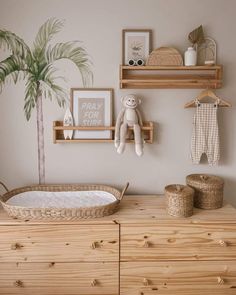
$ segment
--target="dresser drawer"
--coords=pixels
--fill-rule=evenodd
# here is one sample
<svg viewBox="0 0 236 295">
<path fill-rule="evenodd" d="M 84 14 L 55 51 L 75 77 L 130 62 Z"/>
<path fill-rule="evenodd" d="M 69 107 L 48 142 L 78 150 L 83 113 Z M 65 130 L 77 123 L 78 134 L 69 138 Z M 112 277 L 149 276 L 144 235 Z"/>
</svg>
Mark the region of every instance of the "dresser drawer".
<svg viewBox="0 0 236 295">
<path fill-rule="evenodd" d="M 169 294 L 194 295 L 205 294 L 209 295 L 216 294 L 223 295 L 236 294 L 236 262 L 227 262 L 221 261 L 217 262 L 211 261 L 195 261 L 193 262 L 189 261 L 187 262 L 122 262 L 120 271 L 121 279 L 121 295 L 145 295 L 156 294 L 160 295 Z"/>
<path fill-rule="evenodd" d="M 17 294 L 28 295 L 78 295 L 89 295 L 93 294 L 110 295 L 118 295 L 118 282 L 119 264 L 117 263 L 47 263 L 0 263 L 0 294 L 9 295 Z"/>
<path fill-rule="evenodd" d="M 0 226 L 0 263 L 5 262 L 65 262 L 88 261 L 119 261 L 119 225 L 112 225 L 48 225 L 26 226 Z"/>
<path fill-rule="evenodd" d="M 121 226 L 121 260 L 124 261 L 147 260 L 236 260 L 236 225 L 216 225 L 206 224 L 202 225 L 196 224 L 182 224 L 181 226 L 169 225 L 157 225 L 155 226 L 131 225 Z"/>
</svg>

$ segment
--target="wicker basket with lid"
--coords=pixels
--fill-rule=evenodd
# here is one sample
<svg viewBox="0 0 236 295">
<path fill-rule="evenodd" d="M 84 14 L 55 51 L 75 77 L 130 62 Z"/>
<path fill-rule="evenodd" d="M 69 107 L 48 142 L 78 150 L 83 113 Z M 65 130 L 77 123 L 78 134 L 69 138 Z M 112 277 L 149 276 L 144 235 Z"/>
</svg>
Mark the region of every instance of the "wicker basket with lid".
<svg viewBox="0 0 236 295">
<path fill-rule="evenodd" d="M 192 215 L 193 213 L 193 202 L 194 190 L 191 188 L 187 186 L 177 184 L 173 184 L 165 187 L 165 194 L 167 205 L 167 213 L 170 215 L 178 217 L 188 217 Z"/>
<path fill-rule="evenodd" d="M 193 175 L 188 175 L 186 178 L 186 183 L 195 190 L 194 201 L 194 206 L 198 208 L 205 209 L 214 209 L 221 208 L 223 204 L 223 193 L 224 183 L 223 179 L 217 176 L 204 174 L 191 174 Z"/>
</svg>

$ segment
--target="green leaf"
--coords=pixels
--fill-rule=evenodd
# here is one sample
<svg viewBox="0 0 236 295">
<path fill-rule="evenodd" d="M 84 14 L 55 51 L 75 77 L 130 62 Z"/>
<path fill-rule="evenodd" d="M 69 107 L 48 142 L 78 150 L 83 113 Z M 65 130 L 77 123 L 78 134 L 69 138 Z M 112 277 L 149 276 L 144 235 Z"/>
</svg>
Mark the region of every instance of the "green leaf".
<svg viewBox="0 0 236 295">
<path fill-rule="evenodd" d="M 48 44 L 56 33 L 59 32 L 63 25 L 62 21 L 55 19 L 50 19 L 41 26 L 35 40 L 32 53 L 24 41 L 16 35 L 8 31 L 0 30 L 0 47 L 11 50 L 12 55 L 0 63 L 0 91 L 7 78 L 13 79 L 15 83 L 19 80 L 21 74 L 23 73 L 23 78 L 27 78 L 27 81 L 25 91 L 25 98 L 24 109 L 27 120 L 30 119 L 32 111 L 36 105 L 38 95 L 42 94 L 45 98 L 56 99 L 59 105 L 63 107 L 68 99 L 69 95 L 62 87 L 58 85 L 58 77 L 55 77 L 56 70 L 53 63 L 61 59 L 67 59 L 71 61 L 76 65 L 80 72 L 84 86 L 88 86 L 92 81 L 93 77 L 91 69 L 91 62 L 86 51 L 83 47 L 79 46 L 77 41 L 56 44 L 53 48 L 49 47 Z"/>
<path fill-rule="evenodd" d="M 26 60 L 30 63 L 32 59 L 31 52 L 29 48 L 23 40 L 15 34 L 9 31 L 4 30 L 0 30 L 0 46 L 1 48 L 10 50 L 14 56 L 16 56 L 22 59 L 28 59 Z"/>
<path fill-rule="evenodd" d="M 20 73 L 24 73 L 23 79 L 24 78 L 28 71 L 27 72 L 27 68 L 24 62 L 21 58 L 17 56 L 12 55 L 1 62 L 0 63 L 0 79 L 1 83 L 4 83 L 7 77 L 9 77 L 13 79 L 13 80 L 15 84 L 18 80 Z"/>
<path fill-rule="evenodd" d="M 47 45 L 50 41 L 54 35 L 60 31 L 62 27 L 64 22 L 60 20 L 58 20 L 54 18 L 50 18 L 41 26 L 36 37 L 34 44 L 33 52 L 33 56 L 38 60 L 40 60 L 44 57 L 44 53 Z"/>
<path fill-rule="evenodd" d="M 60 107 L 64 107 L 66 103 L 68 96 L 69 96 L 67 92 L 61 87 L 55 83 L 55 79 L 47 77 L 45 80 L 41 80 L 40 83 L 40 90 L 45 98 L 49 98 L 50 100 L 55 99 L 56 99 L 58 104 Z"/>
<path fill-rule="evenodd" d="M 93 80 L 93 75 L 91 69 L 91 62 L 86 51 L 83 47 L 79 46 L 78 45 L 78 41 L 70 41 L 72 42 L 60 43 L 56 44 L 52 49 L 50 46 L 46 52 L 46 58 L 47 62 L 52 63 L 58 60 L 63 59 L 68 59 L 70 60 L 76 65 L 80 72 L 82 77 L 83 85 L 87 87 L 87 86 L 92 85 L 91 84 Z"/>
<path fill-rule="evenodd" d="M 30 119 L 32 111 L 35 107 L 38 93 L 38 86 L 36 80 L 35 82 L 33 76 L 31 76 L 27 82 L 26 85 L 25 93 L 25 97 L 24 110 L 27 121 Z"/>
<path fill-rule="evenodd" d="M 42 68 L 39 74 L 38 79 L 39 80 L 45 80 L 45 79 L 53 77 L 53 74 L 58 70 L 50 64 L 46 64 L 43 69 Z"/>
</svg>

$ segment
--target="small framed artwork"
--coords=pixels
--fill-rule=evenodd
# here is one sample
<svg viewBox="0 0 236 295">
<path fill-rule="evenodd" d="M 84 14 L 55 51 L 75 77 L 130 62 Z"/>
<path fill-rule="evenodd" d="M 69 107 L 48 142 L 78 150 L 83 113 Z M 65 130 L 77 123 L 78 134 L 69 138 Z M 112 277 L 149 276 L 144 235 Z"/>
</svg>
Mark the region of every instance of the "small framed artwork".
<svg viewBox="0 0 236 295">
<path fill-rule="evenodd" d="M 122 31 L 122 61 L 123 65 L 130 65 L 129 61 L 134 61 L 143 60 L 145 64 L 145 62 L 152 49 L 152 30 L 146 29 L 137 30 L 135 29 L 126 29 Z"/>
<path fill-rule="evenodd" d="M 112 126 L 112 109 L 113 93 L 113 89 L 93 88 L 71 88 L 71 112 L 73 116 L 74 120 L 74 124 L 77 126 L 85 126 L 89 127 L 102 126 Z M 75 130 L 73 138 L 78 139 L 112 139 L 112 132 L 109 130 Z"/>
</svg>

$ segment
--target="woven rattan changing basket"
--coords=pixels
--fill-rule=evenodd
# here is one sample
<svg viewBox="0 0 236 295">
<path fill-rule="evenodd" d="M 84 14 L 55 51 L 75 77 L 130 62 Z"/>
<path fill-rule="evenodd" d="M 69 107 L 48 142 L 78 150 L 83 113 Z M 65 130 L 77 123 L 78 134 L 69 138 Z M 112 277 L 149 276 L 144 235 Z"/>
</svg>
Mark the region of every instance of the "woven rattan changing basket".
<svg viewBox="0 0 236 295">
<path fill-rule="evenodd" d="M 223 193 L 224 183 L 223 179 L 217 176 L 212 175 L 200 174 L 191 174 L 193 175 L 188 175 L 186 178 L 186 183 L 195 190 L 194 201 L 194 206 L 198 208 L 205 209 L 214 209 L 221 208 L 223 204 Z"/>
<path fill-rule="evenodd" d="M 128 182 L 122 192 L 112 187 L 105 185 L 79 185 L 81 184 L 73 185 L 66 184 L 62 185 L 36 185 L 23 187 L 8 191 L 5 185 L 0 182 L 4 187 L 7 191 L 4 195 L 0 197 L 0 202 L 7 213 L 10 217 L 26 220 L 33 220 L 31 219 L 40 220 L 48 219 L 53 220 L 68 220 L 79 219 L 94 218 L 106 216 L 112 214 L 118 210 L 118 206 L 123 197 L 125 192 L 128 187 L 129 183 Z M 92 207 L 76 208 L 37 208 L 33 208 L 17 206 L 13 206 L 6 203 L 10 198 L 21 193 L 28 192 L 31 191 L 56 192 L 93 191 L 104 191 L 112 194 L 116 199 L 115 201 L 106 205 L 96 206 Z"/>
</svg>

